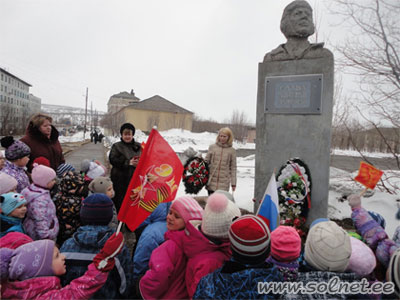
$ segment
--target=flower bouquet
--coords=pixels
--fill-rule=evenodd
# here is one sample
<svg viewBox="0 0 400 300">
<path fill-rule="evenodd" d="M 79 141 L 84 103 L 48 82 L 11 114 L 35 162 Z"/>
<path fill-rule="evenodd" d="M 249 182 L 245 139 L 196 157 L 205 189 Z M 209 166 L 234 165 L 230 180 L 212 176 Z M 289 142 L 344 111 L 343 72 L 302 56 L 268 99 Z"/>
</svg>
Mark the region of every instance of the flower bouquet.
<svg viewBox="0 0 400 300">
<path fill-rule="evenodd" d="M 184 168 L 182 179 L 184 183 L 185 188 L 185 192 L 189 194 L 196 194 L 207 184 L 209 177 L 209 168 L 207 164 L 202 157 L 192 157 L 185 163 Z"/>
</svg>

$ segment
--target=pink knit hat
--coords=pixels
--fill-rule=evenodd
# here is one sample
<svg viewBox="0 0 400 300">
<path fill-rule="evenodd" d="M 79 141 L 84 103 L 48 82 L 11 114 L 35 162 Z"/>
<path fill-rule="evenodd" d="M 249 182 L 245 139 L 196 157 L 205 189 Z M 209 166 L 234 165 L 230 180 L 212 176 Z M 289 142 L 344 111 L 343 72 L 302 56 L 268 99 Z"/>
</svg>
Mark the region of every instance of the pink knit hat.
<svg viewBox="0 0 400 300">
<path fill-rule="evenodd" d="M 202 208 L 196 200 L 189 196 L 184 196 L 176 198 L 172 203 L 171 207 L 171 209 L 175 209 L 185 221 L 185 223 L 189 221 L 190 220 L 201 220 L 202 218 L 203 210 Z"/>
<path fill-rule="evenodd" d="M 52 180 L 56 178 L 56 172 L 51 168 L 41 165 L 35 163 L 33 166 L 32 175 L 32 179 L 33 183 L 41 187 L 46 188 L 48 183 Z"/>
<path fill-rule="evenodd" d="M 289 262 L 295 260 L 300 256 L 301 246 L 301 239 L 299 235 L 296 230 L 292 227 L 288 226 L 278 226 L 271 234 L 271 254 L 273 258 L 279 261 L 285 262 Z"/>
<path fill-rule="evenodd" d="M 350 237 L 351 247 L 351 254 L 349 263 L 347 267 L 346 271 L 351 271 L 362 277 L 369 275 L 375 269 L 376 265 L 376 258 L 373 252 L 370 247 L 363 242 L 353 237 Z"/>
<path fill-rule="evenodd" d="M 5 173 L 0 172 L 0 195 L 3 194 L 10 192 L 12 189 L 16 188 L 17 184 L 18 184 L 17 180 L 13 177 Z"/>
</svg>

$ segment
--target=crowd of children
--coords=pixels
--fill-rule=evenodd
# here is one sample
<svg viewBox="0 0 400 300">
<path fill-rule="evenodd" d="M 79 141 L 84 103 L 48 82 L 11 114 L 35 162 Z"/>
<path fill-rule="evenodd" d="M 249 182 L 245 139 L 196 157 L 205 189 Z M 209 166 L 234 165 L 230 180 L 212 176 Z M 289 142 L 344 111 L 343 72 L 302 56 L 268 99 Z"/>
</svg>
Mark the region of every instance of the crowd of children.
<svg viewBox="0 0 400 300">
<path fill-rule="evenodd" d="M 117 233 L 117 211 L 121 199 L 113 202 L 114 195 L 122 193 L 107 175 L 107 171 L 99 162 L 83 161 L 80 174 L 70 165 L 64 162 L 54 171 L 44 157 L 36 159 L 31 174 L 27 174 L 24 168 L 29 159 L 30 148 L 23 143 L 7 136 L 0 141 L 5 150 L 5 158 L 0 150 L 0 184 L 1 204 L 0 273 L 2 298 L 25 299 L 47 298 L 58 299 L 257 299 L 400 299 L 400 225 L 392 239 L 385 233 L 383 217 L 362 208 L 360 195 L 352 195 L 347 198 L 352 211 L 351 217 L 357 232 L 350 234 L 336 223 L 327 219 L 318 219 L 311 223 L 304 245 L 298 233 L 293 227 L 281 225 L 272 232 L 262 218 L 249 214 L 242 215 L 231 194 L 224 191 L 217 191 L 208 197 L 204 208 L 191 196 L 178 197 L 170 203 L 161 203 L 136 231 L 136 244 L 133 249 L 125 245 L 122 231 Z M 278 290 L 260 290 L 260 283 L 276 283 L 327 284 L 334 279 L 343 283 L 356 284 L 365 278 L 369 287 L 376 283 L 389 284 L 390 293 L 357 291 L 353 293 L 339 290 L 332 293 L 315 292 L 310 294 L 303 290 L 282 293 Z M 141 150 L 133 139 L 134 127 L 124 123 L 121 133 L 125 138 L 112 153 L 116 174 L 135 167 Z"/>
</svg>

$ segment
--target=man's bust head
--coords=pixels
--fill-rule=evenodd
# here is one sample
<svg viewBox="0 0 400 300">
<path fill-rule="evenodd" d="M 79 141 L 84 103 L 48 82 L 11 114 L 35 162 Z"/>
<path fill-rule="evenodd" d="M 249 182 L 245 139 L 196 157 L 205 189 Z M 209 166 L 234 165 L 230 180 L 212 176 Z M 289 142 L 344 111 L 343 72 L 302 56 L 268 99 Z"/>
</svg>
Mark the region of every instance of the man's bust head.
<svg viewBox="0 0 400 300">
<path fill-rule="evenodd" d="M 307 38 L 313 34 L 315 29 L 314 28 L 312 9 L 307 1 L 299 0 L 295 0 L 285 7 L 282 17 L 281 21 L 280 28 L 282 32 L 286 38 L 292 37 L 303 38 Z"/>
</svg>

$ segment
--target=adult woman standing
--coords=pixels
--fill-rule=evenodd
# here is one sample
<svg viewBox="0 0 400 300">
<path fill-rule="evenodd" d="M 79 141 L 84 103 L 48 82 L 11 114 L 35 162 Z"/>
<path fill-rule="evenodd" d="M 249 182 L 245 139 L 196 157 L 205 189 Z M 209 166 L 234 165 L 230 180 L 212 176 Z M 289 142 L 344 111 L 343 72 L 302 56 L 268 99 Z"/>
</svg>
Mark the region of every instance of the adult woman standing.
<svg viewBox="0 0 400 300">
<path fill-rule="evenodd" d="M 205 160 L 209 165 L 210 173 L 209 180 L 206 187 L 208 191 L 209 195 L 218 190 L 222 190 L 229 191 L 230 184 L 234 192 L 236 188 L 236 150 L 232 147 L 233 139 L 232 131 L 226 127 L 219 130 L 216 143 L 210 146 L 209 147 Z"/>
<path fill-rule="evenodd" d="M 117 211 L 119 211 L 124 197 L 130 181 L 138 163 L 141 152 L 141 145 L 134 140 L 135 128 L 131 123 L 125 123 L 120 127 L 121 141 L 117 142 L 113 144 L 109 155 L 109 160 L 112 166 L 111 173 L 111 179 L 114 187 L 115 195 L 112 199 L 116 207 Z"/>
<path fill-rule="evenodd" d="M 33 162 L 36 158 L 41 156 L 47 158 L 50 163 L 50 167 L 55 170 L 61 163 L 65 163 L 65 161 L 60 143 L 58 139 L 59 133 L 56 128 L 52 124 L 52 118 L 48 115 L 39 113 L 32 116 L 27 127 L 25 136 L 20 139 L 31 148 L 30 159 L 27 166 L 30 173 L 31 171 Z"/>
</svg>

